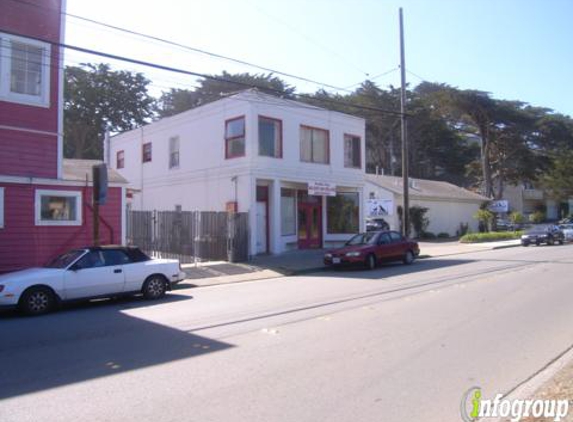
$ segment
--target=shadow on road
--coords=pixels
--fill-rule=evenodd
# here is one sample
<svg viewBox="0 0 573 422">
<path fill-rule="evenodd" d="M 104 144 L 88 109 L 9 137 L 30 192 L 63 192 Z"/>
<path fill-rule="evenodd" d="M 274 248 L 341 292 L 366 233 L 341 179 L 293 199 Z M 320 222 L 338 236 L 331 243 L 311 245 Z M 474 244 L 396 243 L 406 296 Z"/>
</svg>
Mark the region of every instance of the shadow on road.
<svg viewBox="0 0 573 422">
<path fill-rule="evenodd" d="M 107 307 L 96 301 L 84 306 L 75 306 L 66 311 L 33 318 L 8 317 L 0 319 L 0 363 L 0 399 L 36 392 L 152 366 L 224 350 L 234 346 L 230 344 L 209 339 L 125 314 L 122 310 L 143 306 L 159 306 L 164 303 L 190 299 L 186 296 L 170 294 L 165 301 L 151 302 L 136 299 L 119 301 Z"/>
<path fill-rule="evenodd" d="M 455 266 L 463 265 L 478 261 L 471 259 L 425 259 L 416 261 L 410 265 L 405 265 L 400 262 L 396 262 L 384 263 L 374 270 L 368 270 L 359 267 L 353 268 L 328 269 L 322 272 L 317 272 L 308 276 L 317 277 L 331 277 L 334 275 L 338 278 L 382 279 L 403 275 Z"/>
</svg>

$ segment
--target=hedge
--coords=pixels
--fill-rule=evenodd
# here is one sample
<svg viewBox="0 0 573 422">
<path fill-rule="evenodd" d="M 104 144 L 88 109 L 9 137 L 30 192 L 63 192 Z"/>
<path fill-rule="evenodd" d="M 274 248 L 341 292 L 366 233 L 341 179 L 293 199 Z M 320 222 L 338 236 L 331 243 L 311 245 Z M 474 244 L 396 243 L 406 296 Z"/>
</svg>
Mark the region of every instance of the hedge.
<svg viewBox="0 0 573 422">
<path fill-rule="evenodd" d="M 523 231 L 506 231 L 502 232 L 498 232 L 476 233 L 470 233 L 465 235 L 460 238 L 460 242 L 465 243 L 473 243 L 484 242 L 497 241 L 519 239 L 523 233 Z"/>
</svg>

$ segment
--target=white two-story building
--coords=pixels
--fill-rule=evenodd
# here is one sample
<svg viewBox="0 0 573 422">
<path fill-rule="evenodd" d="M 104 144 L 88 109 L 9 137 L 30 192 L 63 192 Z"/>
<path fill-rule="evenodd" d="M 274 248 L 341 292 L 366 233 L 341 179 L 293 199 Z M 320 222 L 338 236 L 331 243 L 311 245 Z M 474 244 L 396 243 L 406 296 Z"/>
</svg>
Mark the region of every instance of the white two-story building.
<svg viewBox="0 0 573 422">
<path fill-rule="evenodd" d="M 131 205 L 132 210 L 184 210 L 249 212 L 250 254 L 277 253 L 292 249 L 328 247 L 348 239 L 350 235 L 364 229 L 363 188 L 365 181 L 365 121 L 360 118 L 265 94 L 255 90 L 248 90 L 110 138 L 110 165 L 129 181 L 133 194 Z"/>
</svg>

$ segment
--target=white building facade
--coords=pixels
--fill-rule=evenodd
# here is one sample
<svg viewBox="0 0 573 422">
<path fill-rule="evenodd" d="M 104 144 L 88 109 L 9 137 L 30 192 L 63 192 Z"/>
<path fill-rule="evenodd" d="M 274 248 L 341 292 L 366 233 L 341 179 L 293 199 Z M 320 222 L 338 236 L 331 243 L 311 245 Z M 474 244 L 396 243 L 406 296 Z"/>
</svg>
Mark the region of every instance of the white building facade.
<svg viewBox="0 0 573 422">
<path fill-rule="evenodd" d="M 132 192 L 131 210 L 166 210 L 235 211 L 249 213 L 250 254 L 283 252 L 292 249 L 328 247 L 345 241 L 354 233 L 364 230 L 365 121 L 360 118 L 261 93 L 255 90 L 248 90 L 116 136 L 112 137 L 108 146 L 111 166 L 127 179 Z"/>
</svg>

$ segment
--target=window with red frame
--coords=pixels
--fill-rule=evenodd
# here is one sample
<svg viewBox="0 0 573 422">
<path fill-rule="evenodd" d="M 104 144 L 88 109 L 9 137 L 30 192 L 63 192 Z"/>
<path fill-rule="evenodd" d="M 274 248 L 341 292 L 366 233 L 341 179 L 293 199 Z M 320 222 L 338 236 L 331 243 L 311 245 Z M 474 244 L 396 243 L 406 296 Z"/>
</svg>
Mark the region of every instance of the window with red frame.
<svg viewBox="0 0 573 422">
<path fill-rule="evenodd" d="M 277 158 L 282 158 L 282 120 L 259 116 L 258 126 L 259 124 L 259 155 Z"/>
<path fill-rule="evenodd" d="M 225 158 L 232 158 L 245 156 L 245 118 L 243 116 L 238 118 L 227 120 L 225 124 Z"/>
<path fill-rule="evenodd" d="M 119 169 L 124 168 L 125 162 L 125 154 L 123 150 L 119 151 L 118 150 L 116 157 L 116 168 Z"/>
<path fill-rule="evenodd" d="M 361 168 L 361 141 L 360 137 L 351 135 L 344 135 L 344 166 L 348 168 Z"/>
<path fill-rule="evenodd" d="M 145 143 L 144 145 L 143 143 L 142 154 L 142 160 L 144 163 L 147 162 L 151 162 L 152 160 L 152 144 L 150 143 Z"/>
</svg>

